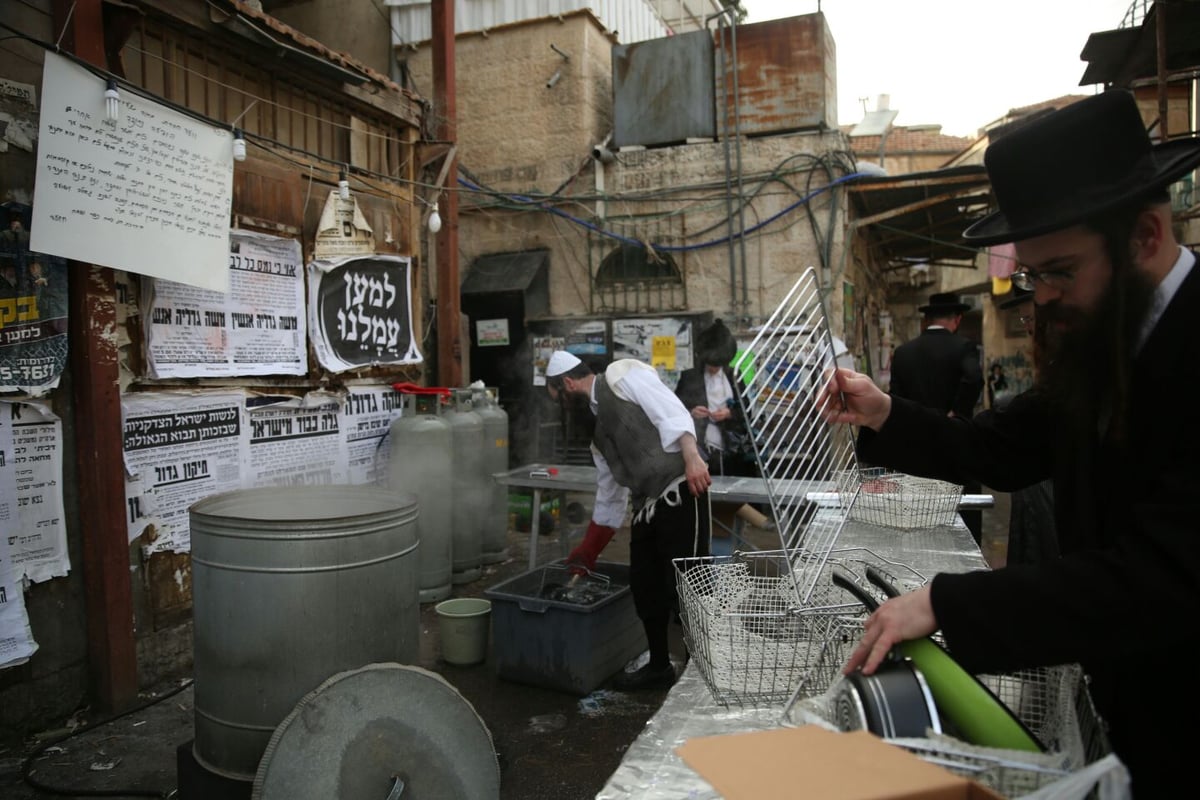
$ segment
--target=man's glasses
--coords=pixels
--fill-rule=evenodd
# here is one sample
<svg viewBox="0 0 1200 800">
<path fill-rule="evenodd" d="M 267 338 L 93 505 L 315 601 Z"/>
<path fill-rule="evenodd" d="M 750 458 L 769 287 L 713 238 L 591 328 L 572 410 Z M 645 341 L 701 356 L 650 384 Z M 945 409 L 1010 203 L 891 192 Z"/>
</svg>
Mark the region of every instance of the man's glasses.
<svg viewBox="0 0 1200 800">
<path fill-rule="evenodd" d="M 1023 270 L 1012 273 L 1010 279 L 1014 286 L 1024 291 L 1035 291 L 1037 283 L 1041 283 L 1054 290 L 1064 290 L 1071 284 L 1075 275 L 1075 270 L 1063 270 L 1051 269 L 1041 271 Z"/>
</svg>

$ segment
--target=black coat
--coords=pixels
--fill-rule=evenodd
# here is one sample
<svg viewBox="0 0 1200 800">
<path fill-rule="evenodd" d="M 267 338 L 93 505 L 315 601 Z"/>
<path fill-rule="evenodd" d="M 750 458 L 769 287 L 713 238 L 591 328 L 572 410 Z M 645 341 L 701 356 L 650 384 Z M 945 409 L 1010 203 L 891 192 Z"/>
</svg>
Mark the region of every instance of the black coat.
<svg viewBox="0 0 1200 800">
<path fill-rule="evenodd" d="M 732 452 L 731 446 L 732 442 L 731 436 L 746 437 L 747 431 L 743 410 L 735 398 L 731 417 L 720 425 L 726 452 L 720 462 L 721 474 L 748 474 L 753 464 L 748 461 L 745 453 Z M 675 392 L 689 412 L 697 406 L 708 406 L 705 383 L 704 366 L 690 368 L 681 372 Z M 706 442 L 707 427 L 712 423 L 707 418 L 694 418 L 697 443 L 712 467 L 716 454 L 709 453 Z M 739 385 L 736 381 L 731 367 L 725 366 L 723 371 L 733 393 L 737 394 Z"/>
<path fill-rule="evenodd" d="M 1194 691 L 1196 618 L 1200 607 L 1200 427 L 1191 404 L 1189 373 L 1200 363 L 1200 340 L 1193 323 L 1200 314 L 1200 264 L 1193 267 L 1135 360 L 1130 378 L 1129 435 L 1120 443 L 1107 436 L 1074 434 L 1064 415 L 1033 391 L 1020 395 L 1001 411 L 984 411 L 973 419 L 953 419 L 898 399 L 879 434 L 864 429 L 858 444 L 863 458 L 907 472 L 959 482 L 969 475 L 1001 491 L 1013 491 L 1053 477 L 1056 523 L 1062 557 L 1043 563 L 933 578 L 931 596 L 935 615 L 953 654 L 972 672 L 998 672 L 1078 661 L 1092 678 L 1091 691 L 1100 712 L 1110 724 L 1112 746 L 1133 773 L 1136 798 L 1171 796 L 1179 772 L 1193 757 L 1192 735 L 1175 736 L 1179 722 L 1200 719 L 1200 692 Z"/>
<path fill-rule="evenodd" d="M 890 391 L 892 395 L 905 398 L 945 413 L 951 410 L 959 417 L 971 417 L 982 390 L 983 379 L 977 346 L 969 340 L 944 328 L 928 329 L 916 338 L 896 348 L 891 365 Z"/>
</svg>

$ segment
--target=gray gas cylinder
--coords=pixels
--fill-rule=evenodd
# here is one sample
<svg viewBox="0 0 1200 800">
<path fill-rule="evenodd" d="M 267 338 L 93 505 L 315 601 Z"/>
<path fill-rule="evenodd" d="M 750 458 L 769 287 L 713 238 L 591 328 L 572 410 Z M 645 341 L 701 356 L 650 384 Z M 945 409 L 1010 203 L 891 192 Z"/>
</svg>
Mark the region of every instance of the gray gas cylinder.
<svg viewBox="0 0 1200 800">
<path fill-rule="evenodd" d="M 485 473 L 484 450 L 484 427 L 482 417 L 473 410 L 470 389 L 452 389 L 453 404 L 442 414 L 450 426 L 453 445 L 452 493 L 448 499 L 452 506 L 453 532 L 452 543 L 452 583 L 462 585 L 480 578 L 482 559 L 482 513 L 487 496 L 484 479 L 491 480 Z"/>
<path fill-rule="evenodd" d="M 447 489 L 453 479 L 453 447 L 451 427 L 441 414 L 441 399 L 436 395 L 402 394 L 402 414 L 391 424 L 388 486 L 391 490 L 416 497 L 419 511 L 416 526 L 419 539 L 419 600 L 423 603 L 435 602 L 450 597 L 452 589 L 453 502 L 447 502 Z"/>
<path fill-rule="evenodd" d="M 299 700 L 333 674 L 365 664 L 384 662 L 416 663 L 419 649 L 420 615 L 417 592 L 416 499 L 374 486 L 319 485 L 255 488 L 214 495 L 193 504 L 189 511 L 193 590 L 194 756 L 209 771 L 242 781 L 251 780 L 273 732 Z"/>
<path fill-rule="evenodd" d="M 508 471 L 509 465 L 509 431 L 508 416 L 499 403 L 494 389 L 473 387 L 474 410 L 483 418 L 485 447 L 485 477 L 488 483 L 489 493 L 482 512 L 482 563 L 487 564 L 500 563 L 508 558 L 508 515 L 507 488 L 492 477 L 495 473 Z"/>
</svg>

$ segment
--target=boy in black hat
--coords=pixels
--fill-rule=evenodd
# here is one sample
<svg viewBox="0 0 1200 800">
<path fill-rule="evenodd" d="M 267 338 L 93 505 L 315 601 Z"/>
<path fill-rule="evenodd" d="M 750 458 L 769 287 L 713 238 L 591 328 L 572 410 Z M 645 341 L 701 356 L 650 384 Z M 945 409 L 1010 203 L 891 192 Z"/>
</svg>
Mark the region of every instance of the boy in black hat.
<svg viewBox="0 0 1200 800">
<path fill-rule="evenodd" d="M 970 475 L 1006 492 L 1052 477 L 1061 557 L 1050 561 L 981 572 L 936 575 L 927 586 L 883 604 L 866 622 L 864 638 L 845 667 L 872 673 L 895 643 L 941 630 L 953 655 L 969 670 L 986 674 L 1079 661 L 1089 676 L 1095 706 L 1108 723 L 1112 747 L 1131 772 L 1135 797 L 1178 797 L 1180 768 L 1192 758 L 1192 739 L 1176 733 L 1178 722 L 1200 716 L 1200 692 L 1170 690 L 1167 676 L 1179 675 L 1200 605 L 1200 427 L 1189 413 L 1173 413 L 1171 401 L 1190 380 L 1179 375 L 1200 363 L 1200 342 L 1193 325 L 1200 312 L 1200 272 L 1194 255 L 1176 242 L 1167 186 L 1200 166 L 1200 141 L 1190 138 L 1152 145 L 1132 94 L 1111 90 L 1035 120 L 990 145 L 984 158 L 999 209 L 964 232 L 965 239 L 981 246 L 1013 241 L 1019 265 L 1013 284 L 1033 291 L 1040 325 L 1047 325 L 1047 354 L 1035 386 L 1000 411 L 985 411 L 971 420 L 949 418 L 879 391 L 867 377 L 840 370 L 833 385 L 847 404 L 844 412 L 830 394 L 827 418 L 863 426 L 858 449 L 868 461 L 957 482 Z"/>
</svg>

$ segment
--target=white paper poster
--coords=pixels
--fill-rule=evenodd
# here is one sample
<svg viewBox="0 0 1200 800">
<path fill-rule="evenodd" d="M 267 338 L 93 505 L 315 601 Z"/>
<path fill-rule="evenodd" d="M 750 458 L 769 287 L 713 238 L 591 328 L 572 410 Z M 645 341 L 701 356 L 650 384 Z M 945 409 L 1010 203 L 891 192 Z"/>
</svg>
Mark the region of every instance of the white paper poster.
<svg viewBox="0 0 1200 800">
<path fill-rule="evenodd" d="M 246 399 L 249 435 L 246 479 L 246 487 L 270 486 L 322 485 L 348 482 L 347 443 L 341 431 L 341 405 L 337 395 L 326 392 L 313 392 L 303 398 L 289 397 L 254 397 Z"/>
<path fill-rule="evenodd" d="M 613 319 L 613 359 L 633 358 L 655 366 L 664 383 L 673 390 L 678 382 L 680 372 L 693 366 L 691 329 L 693 324 L 688 320 L 673 318 L 646 318 L 642 319 Z M 667 351 L 667 339 L 674 340 L 673 357 L 655 359 L 655 349 L 657 345 L 660 354 Z"/>
<path fill-rule="evenodd" d="M 229 291 L 227 263 L 233 168 L 231 131 L 211 126 L 141 96 L 128 87 L 121 87 L 116 120 L 106 115 L 105 80 L 62 56 L 45 52 L 31 250 L 166 279 L 221 292 Z"/>
<path fill-rule="evenodd" d="M 192 503 L 211 495 L 240 488 L 242 484 L 243 432 L 246 426 L 243 417 L 244 391 L 216 393 L 150 392 L 124 395 L 122 401 L 127 510 L 130 543 L 139 539 L 144 552 L 175 551 L 190 551 L 190 530 L 188 510 Z"/>
<path fill-rule="evenodd" d="M 304 276 L 300 244 L 297 240 L 235 230 L 230 236 L 228 257 L 229 292 L 223 293 L 166 280 L 154 280 L 145 295 L 143 315 L 151 377 L 227 377 L 276 374 L 303 375 L 307 373 L 306 317 L 304 309 Z"/>
<path fill-rule="evenodd" d="M 62 494 L 62 422 L 44 405 L 33 403 L 0 402 L 0 501 L 0 521 L 14 579 L 24 576 L 35 582 L 67 575 L 70 569 Z"/>
<path fill-rule="evenodd" d="M 25 662 L 39 648 L 33 638 L 25 606 L 21 582 L 12 576 L 14 571 L 9 569 L 7 546 L 0 541 L 0 669 L 15 666 Z"/>
<path fill-rule="evenodd" d="M 402 414 L 402 395 L 388 386 L 351 386 L 342 404 L 342 429 L 346 442 L 348 461 L 348 482 L 352 484 L 387 484 L 391 438 L 389 434 L 391 423 Z"/>
<path fill-rule="evenodd" d="M 335 373 L 365 366 L 417 364 L 423 361 L 414 337 L 411 317 L 410 258 L 395 256 L 374 255 L 311 263 L 308 267 L 310 328 L 314 348 L 322 366 Z"/>
</svg>

